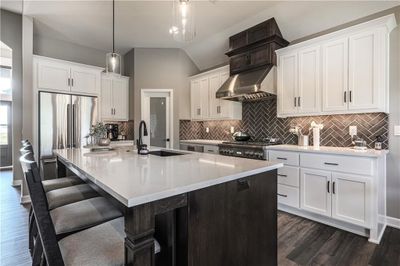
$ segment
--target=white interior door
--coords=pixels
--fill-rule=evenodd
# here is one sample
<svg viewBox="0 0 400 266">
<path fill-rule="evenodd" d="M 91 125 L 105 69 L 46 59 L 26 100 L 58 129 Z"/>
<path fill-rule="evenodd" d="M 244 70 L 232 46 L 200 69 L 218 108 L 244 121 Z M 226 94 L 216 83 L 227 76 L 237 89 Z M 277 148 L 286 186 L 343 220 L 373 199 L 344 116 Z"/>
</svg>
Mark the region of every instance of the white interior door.
<svg viewBox="0 0 400 266">
<path fill-rule="evenodd" d="M 331 173 L 326 171 L 315 170 L 307 169 L 301 169 L 301 181 L 300 186 L 301 190 L 300 194 L 301 199 L 300 203 L 301 209 L 327 216 L 331 216 Z"/>
<path fill-rule="evenodd" d="M 166 148 L 173 148 L 173 94 L 172 90 L 143 89 L 141 93 L 142 112 L 141 117 L 146 123 L 148 131 L 148 136 L 143 137 L 143 143 L 152 146 Z"/>
</svg>

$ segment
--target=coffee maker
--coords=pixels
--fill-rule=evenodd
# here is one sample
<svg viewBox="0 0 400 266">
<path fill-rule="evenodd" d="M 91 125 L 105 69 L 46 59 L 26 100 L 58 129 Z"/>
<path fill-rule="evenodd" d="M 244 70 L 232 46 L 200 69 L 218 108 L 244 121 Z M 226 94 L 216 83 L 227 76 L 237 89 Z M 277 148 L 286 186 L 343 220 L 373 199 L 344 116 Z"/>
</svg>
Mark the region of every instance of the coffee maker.
<svg viewBox="0 0 400 266">
<path fill-rule="evenodd" d="M 118 124 L 106 124 L 107 132 L 107 138 L 111 140 L 111 141 L 118 140 L 119 129 L 118 128 Z"/>
</svg>

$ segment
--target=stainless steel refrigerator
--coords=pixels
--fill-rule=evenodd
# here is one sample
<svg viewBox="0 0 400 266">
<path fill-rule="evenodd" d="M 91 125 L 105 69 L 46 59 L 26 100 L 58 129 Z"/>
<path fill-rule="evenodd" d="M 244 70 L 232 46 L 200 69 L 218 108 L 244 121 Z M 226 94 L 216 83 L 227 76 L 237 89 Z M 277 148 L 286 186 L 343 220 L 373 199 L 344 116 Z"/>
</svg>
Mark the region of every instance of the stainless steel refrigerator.
<svg viewBox="0 0 400 266">
<path fill-rule="evenodd" d="M 84 96 L 47 92 L 39 92 L 39 154 L 42 177 L 45 179 L 52 177 L 54 178 L 56 174 L 56 159 L 53 153 L 53 149 L 76 148 L 86 145 L 86 141 L 85 136 L 89 135 L 90 127 L 98 122 L 98 101 L 97 97 Z"/>
</svg>

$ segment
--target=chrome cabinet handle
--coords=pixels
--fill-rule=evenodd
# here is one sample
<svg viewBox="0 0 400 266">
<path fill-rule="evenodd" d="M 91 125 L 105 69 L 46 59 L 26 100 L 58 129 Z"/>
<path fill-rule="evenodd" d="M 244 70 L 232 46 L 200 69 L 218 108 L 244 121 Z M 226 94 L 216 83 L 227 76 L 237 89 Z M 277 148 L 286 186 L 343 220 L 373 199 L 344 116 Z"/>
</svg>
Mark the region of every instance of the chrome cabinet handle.
<svg viewBox="0 0 400 266">
<path fill-rule="evenodd" d="M 344 103 L 348 102 L 347 101 L 347 93 L 345 90 L 344 95 Z"/>
<path fill-rule="evenodd" d="M 330 193 L 330 181 L 328 181 L 327 184 L 327 192 Z"/>
<path fill-rule="evenodd" d="M 352 92 L 350 89 L 349 94 L 349 100 L 351 104 L 352 101 Z"/>
<path fill-rule="evenodd" d="M 337 166 L 340 164 L 336 163 L 332 163 L 326 162 L 323 164 L 333 166 Z"/>
<path fill-rule="evenodd" d="M 71 82 L 73 88 L 74 85 L 74 79 L 72 77 Z"/>
<path fill-rule="evenodd" d="M 279 160 L 287 160 L 287 158 L 279 157 L 276 158 Z"/>
<path fill-rule="evenodd" d="M 336 194 L 336 192 L 335 189 L 336 191 L 335 185 L 336 187 L 336 182 L 333 182 L 332 185 L 332 190 L 333 194 Z"/>
<path fill-rule="evenodd" d="M 70 78 L 68 78 L 68 87 L 70 87 Z"/>
<path fill-rule="evenodd" d="M 277 174 L 278 176 L 283 177 L 287 177 L 287 175 L 281 174 Z"/>
<path fill-rule="evenodd" d="M 297 100 L 295 96 L 294 99 L 294 106 L 297 107 Z"/>
<path fill-rule="evenodd" d="M 113 115 L 113 108 L 111 108 L 110 111 L 111 111 L 111 115 Z"/>
<path fill-rule="evenodd" d="M 287 198 L 287 195 L 278 193 L 278 196 L 282 197 Z"/>
<path fill-rule="evenodd" d="M 298 97 L 298 107 L 301 107 L 301 104 L 300 97 Z"/>
<path fill-rule="evenodd" d="M 197 110 L 197 115 L 201 115 L 201 109 L 199 107 Z"/>
</svg>

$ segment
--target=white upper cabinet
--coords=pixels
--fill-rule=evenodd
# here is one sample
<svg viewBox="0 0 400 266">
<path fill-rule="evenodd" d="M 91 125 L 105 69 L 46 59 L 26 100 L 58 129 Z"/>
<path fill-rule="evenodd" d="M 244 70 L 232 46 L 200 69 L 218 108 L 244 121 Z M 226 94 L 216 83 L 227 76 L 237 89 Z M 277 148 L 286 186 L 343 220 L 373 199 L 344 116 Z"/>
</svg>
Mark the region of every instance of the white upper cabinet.
<svg viewBox="0 0 400 266">
<path fill-rule="evenodd" d="M 221 86 L 229 77 L 229 67 L 223 67 L 197 75 L 191 78 L 191 120 L 207 120 L 230 119 L 236 119 L 240 120 L 242 117 L 242 107 L 241 103 L 216 98 L 216 93 Z"/>
<path fill-rule="evenodd" d="M 89 68 L 83 67 L 72 67 L 71 70 L 71 90 L 72 92 L 88 94 L 97 94 L 100 86 L 100 73 Z"/>
<path fill-rule="evenodd" d="M 38 56 L 34 56 L 34 84 L 37 90 L 55 91 L 57 92 L 61 91 L 85 95 L 92 95 L 96 96 L 100 94 L 101 73 L 103 69 L 98 67 L 79 64 L 71 62 L 55 59 Z"/>
<path fill-rule="evenodd" d="M 279 61 L 278 76 L 278 104 L 281 114 L 291 114 L 297 112 L 297 96 L 298 86 L 297 73 L 298 75 L 297 58 L 298 58 L 297 53 L 290 53 L 280 57 Z"/>
<path fill-rule="evenodd" d="M 389 85 L 389 34 L 396 25 L 396 21 L 393 14 L 347 28 L 278 50 L 278 117 L 314 115 L 345 114 L 371 112 L 388 112 Z"/>
<path fill-rule="evenodd" d="M 38 89 L 60 91 L 70 91 L 70 66 L 60 63 L 52 61 L 43 60 L 39 60 L 36 64 L 37 70 L 37 85 Z"/>
<path fill-rule="evenodd" d="M 380 36 L 381 32 L 374 30 L 372 31 L 368 31 L 353 35 L 349 37 L 349 109 L 353 110 L 374 109 L 378 109 L 382 103 L 380 100 L 380 93 L 385 93 L 385 85 L 384 80 L 385 70 L 384 66 L 385 62 L 383 57 L 378 52 L 385 49 L 385 43 L 379 40 L 385 40 Z"/>
<path fill-rule="evenodd" d="M 201 111 L 201 93 L 200 80 L 192 80 L 191 83 L 191 118 L 195 120 L 199 120 L 202 118 Z"/>
<path fill-rule="evenodd" d="M 101 112 L 103 121 L 125 121 L 129 120 L 129 77 L 120 76 L 122 77 L 115 76 L 111 76 L 103 75 L 101 85 Z"/>
<path fill-rule="evenodd" d="M 312 47 L 301 50 L 298 53 L 298 62 L 299 66 L 298 81 L 298 94 L 297 105 L 299 113 L 310 114 L 315 113 L 320 111 L 320 46 L 315 46 L 317 47 Z"/>
<path fill-rule="evenodd" d="M 347 111 L 348 71 L 348 38 L 341 38 L 341 39 L 330 41 L 323 44 L 323 64 L 322 68 L 323 73 L 322 80 L 323 111 Z"/>
</svg>

